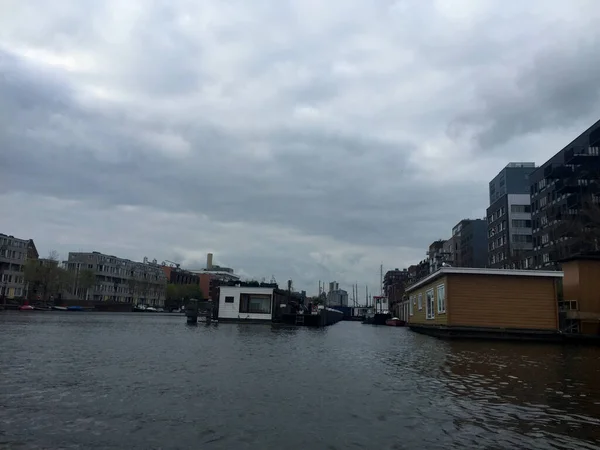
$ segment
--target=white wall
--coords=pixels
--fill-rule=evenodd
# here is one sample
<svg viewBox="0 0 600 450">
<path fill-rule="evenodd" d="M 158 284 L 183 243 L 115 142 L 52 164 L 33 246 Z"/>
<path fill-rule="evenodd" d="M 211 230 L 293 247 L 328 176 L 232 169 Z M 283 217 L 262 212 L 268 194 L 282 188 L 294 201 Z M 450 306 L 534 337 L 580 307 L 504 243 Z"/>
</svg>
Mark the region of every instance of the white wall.
<svg viewBox="0 0 600 450">
<path fill-rule="evenodd" d="M 247 287 L 236 287 L 224 286 L 220 287 L 219 304 L 219 319 L 252 320 L 271 320 L 272 312 L 268 314 L 259 314 L 255 313 L 251 314 L 239 312 L 240 304 L 240 294 L 256 294 L 271 295 L 271 307 L 273 308 L 272 302 L 273 300 L 273 288 Z M 229 296 L 234 297 L 233 303 L 226 303 L 225 298 Z"/>
</svg>

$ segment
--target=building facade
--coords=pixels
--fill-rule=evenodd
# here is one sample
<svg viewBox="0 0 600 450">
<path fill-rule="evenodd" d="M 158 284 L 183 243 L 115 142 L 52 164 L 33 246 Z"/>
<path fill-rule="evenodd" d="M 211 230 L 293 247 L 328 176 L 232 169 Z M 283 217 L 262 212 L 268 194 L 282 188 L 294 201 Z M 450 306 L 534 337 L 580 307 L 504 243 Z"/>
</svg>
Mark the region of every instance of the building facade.
<svg viewBox="0 0 600 450">
<path fill-rule="evenodd" d="M 32 239 L 22 239 L 0 233 L 0 297 L 9 299 L 18 298 L 22 298 L 27 296 L 27 288 L 24 271 L 25 265 L 28 259 L 37 259 L 39 255 Z"/>
<path fill-rule="evenodd" d="M 530 175 L 535 169 L 535 164 L 530 162 L 511 162 L 490 182 L 489 189 L 490 204 L 486 212 L 488 227 L 487 231 L 488 247 L 488 267 L 506 269 L 510 268 L 521 269 L 527 268 L 527 254 L 533 249 L 530 188 Z"/>
<path fill-rule="evenodd" d="M 428 258 L 429 266 L 429 270 L 431 274 L 436 271 L 443 266 L 444 263 L 449 264 L 453 258 L 451 253 L 447 253 L 448 247 L 445 240 L 439 240 L 435 241 L 429 246 L 427 254 Z"/>
<path fill-rule="evenodd" d="M 598 121 L 531 174 L 530 179 L 530 193 L 531 197 L 533 249 L 528 262 L 532 268 L 538 269 L 559 266 L 558 261 L 584 251 L 597 250 L 588 246 L 598 247 L 597 239 L 583 239 L 583 233 L 590 228 L 598 228 L 598 219 L 590 220 L 589 213 L 600 209 L 600 121 Z"/>
<path fill-rule="evenodd" d="M 406 286 L 410 281 L 410 272 L 406 269 L 401 270 L 397 268 L 386 272 L 383 279 L 383 285 L 384 295 L 388 298 L 391 305 L 396 305 L 402 300 Z"/>
<path fill-rule="evenodd" d="M 456 249 L 453 266 L 460 267 L 467 267 L 482 268 L 487 266 L 488 254 L 487 231 L 487 220 L 481 219 L 464 219 L 452 228 L 452 237 L 455 241 Z"/>
<path fill-rule="evenodd" d="M 167 278 L 161 266 L 156 261 L 150 262 L 145 257 L 143 262 L 137 262 L 97 252 L 71 252 L 64 264 L 66 269 L 73 274 L 75 282 L 73 285 L 71 294 L 78 298 L 87 300 L 126 303 L 134 305 L 146 305 L 156 307 L 163 307 L 165 301 Z M 93 273 L 93 282 L 87 286 L 83 286 L 82 272 Z"/>
</svg>

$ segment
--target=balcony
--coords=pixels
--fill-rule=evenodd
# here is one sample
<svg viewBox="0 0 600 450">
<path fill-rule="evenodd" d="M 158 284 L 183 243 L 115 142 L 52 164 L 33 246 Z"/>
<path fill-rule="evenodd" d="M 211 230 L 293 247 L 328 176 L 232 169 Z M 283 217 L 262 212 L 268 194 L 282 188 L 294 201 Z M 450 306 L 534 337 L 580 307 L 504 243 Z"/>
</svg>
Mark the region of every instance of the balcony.
<svg viewBox="0 0 600 450">
<path fill-rule="evenodd" d="M 547 178 L 552 179 L 560 180 L 561 179 L 567 178 L 573 175 L 572 167 L 564 165 L 558 166 L 549 166 L 552 170 L 549 171 Z"/>
<path fill-rule="evenodd" d="M 571 164 L 575 165 L 586 164 L 600 164 L 600 147 L 579 147 L 577 148 L 571 148 L 565 151 L 564 156 L 565 164 Z"/>
<path fill-rule="evenodd" d="M 579 209 L 581 206 L 581 200 L 580 196 L 576 194 L 573 194 L 569 196 L 568 195 L 566 203 L 567 209 Z"/>
</svg>

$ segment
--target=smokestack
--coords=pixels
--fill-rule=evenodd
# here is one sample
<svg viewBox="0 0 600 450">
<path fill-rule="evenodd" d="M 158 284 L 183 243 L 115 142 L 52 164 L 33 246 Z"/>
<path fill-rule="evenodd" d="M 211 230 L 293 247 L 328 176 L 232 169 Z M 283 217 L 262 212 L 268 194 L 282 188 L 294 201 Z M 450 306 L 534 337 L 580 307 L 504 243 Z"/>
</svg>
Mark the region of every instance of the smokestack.
<svg viewBox="0 0 600 450">
<path fill-rule="evenodd" d="M 212 253 L 208 253 L 207 255 L 207 259 L 206 268 L 207 270 L 211 270 L 213 267 L 213 255 Z"/>
</svg>

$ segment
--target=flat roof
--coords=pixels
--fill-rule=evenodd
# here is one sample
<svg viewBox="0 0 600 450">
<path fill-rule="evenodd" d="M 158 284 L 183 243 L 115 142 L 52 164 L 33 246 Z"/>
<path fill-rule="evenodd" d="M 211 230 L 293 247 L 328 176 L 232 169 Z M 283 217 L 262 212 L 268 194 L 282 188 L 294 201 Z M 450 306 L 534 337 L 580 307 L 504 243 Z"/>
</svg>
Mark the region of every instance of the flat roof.
<svg viewBox="0 0 600 450">
<path fill-rule="evenodd" d="M 593 252 L 595 253 L 579 254 L 573 255 L 569 257 L 560 260 L 556 262 L 562 263 L 574 261 L 596 261 L 600 260 L 600 252 Z"/>
<path fill-rule="evenodd" d="M 525 270 L 500 269 L 483 268 L 444 267 L 406 288 L 407 293 L 438 278 L 445 275 L 451 274 L 474 275 L 484 275 L 493 276 L 497 275 L 502 276 L 517 276 L 540 277 L 563 278 L 563 271 L 557 271 Z"/>
</svg>

